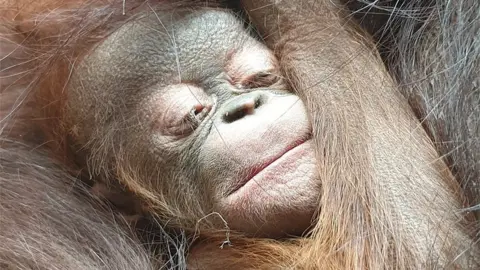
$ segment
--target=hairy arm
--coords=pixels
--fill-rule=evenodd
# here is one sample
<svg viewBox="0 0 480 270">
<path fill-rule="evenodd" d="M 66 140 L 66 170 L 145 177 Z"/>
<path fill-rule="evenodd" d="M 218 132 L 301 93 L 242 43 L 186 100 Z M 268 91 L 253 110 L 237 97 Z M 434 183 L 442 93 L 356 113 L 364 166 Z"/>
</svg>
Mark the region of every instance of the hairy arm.
<svg viewBox="0 0 480 270">
<path fill-rule="evenodd" d="M 38 150 L 31 150 L 29 146 L 0 139 L 0 214 L 2 218 L 0 222 L 0 268 L 5 269 L 152 269 L 153 267 L 147 252 L 121 219 L 114 220 L 115 214 L 103 203 L 89 195 L 87 191 L 74 184 L 75 179 L 64 170 L 61 165 L 50 159 L 45 152 Z"/>
<path fill-rule="evenodd" d="M 455 182 L 406 102 L 387 73 L 367 37 L 356 28 L 341 11 L 341 6 L 330 1 L 243 1 L 253 21 L 278 56 L 282 67 L 293 88 L 308 106 L 314 127 L 314 135 L 323 189 L 317 226 L 314 231 L 315 244 L 308 248 L 311 260 L 317 259 L 320 266 L 324 257 L 335 258 L 346 267 L 384 268 L 391 265 L 417 267 L 424 267 L 428 264 L 446 265 L 454 261 L 460 265 L 469 265 L 468 256 L 456 257 L 466 249 L 476 255 L 477 250 L 469 247 L 471 243 L 462 226 L 462 217 L 457 214 L 462 205 L 462 200 Z"/>
</svg>

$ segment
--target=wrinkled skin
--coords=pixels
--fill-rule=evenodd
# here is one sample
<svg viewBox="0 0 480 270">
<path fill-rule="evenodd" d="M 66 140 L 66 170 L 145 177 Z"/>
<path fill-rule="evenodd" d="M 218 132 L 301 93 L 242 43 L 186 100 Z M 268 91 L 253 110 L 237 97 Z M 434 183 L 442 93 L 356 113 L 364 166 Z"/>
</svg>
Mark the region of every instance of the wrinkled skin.
<svg viewBox="0 0 480 270">
<path fill-rule="evenodd" d="M 124 25 L 87 55 L 77 67 L 68 86 L 68 107 L 67 111 L 78 145 L 87 149 L 92 171 L 96 172 L 117 163 L 130 168 L 137 177 L 136 184 L 158 197 L 163 197 L 168 206 L 180 205 L 178 212 L 193 214 L 182 218 L 168 217 L 181 226 L 190 226 L 210 212 L 218 212 L 224 217 L 230 228 L 253 234 L 280 236 L 286 234 L 301 234 L 308 227 L 317 203 L 319 181 L 316 175 L 311 138 L 311 127 L 302 101 L 288 91 L 282 80 L 276 59 L 266 47 L 249 35 L 237 18 L 224 10 L 206 10 L 173 16 L 156 13 Z"/>
</svg>

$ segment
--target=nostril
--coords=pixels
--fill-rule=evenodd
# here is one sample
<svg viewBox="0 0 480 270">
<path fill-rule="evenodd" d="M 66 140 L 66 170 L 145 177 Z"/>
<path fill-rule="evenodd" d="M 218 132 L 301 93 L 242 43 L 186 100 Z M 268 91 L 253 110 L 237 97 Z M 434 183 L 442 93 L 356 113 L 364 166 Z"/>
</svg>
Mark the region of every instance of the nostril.
<svg viewBox="0 0 480 270">
<path fill-rule="evenodd" d="M 249 114 L 253 114 L 256 108 L 258 108 L 261 104 L 259 98 L 249 96 L 247 97 L 239 97 L 234 100 L 228 104 L 227 104 L 225 113 L 224 113 L 223 118 L 227 123 L 233 122 L 242 118 Z"/>
</svg>

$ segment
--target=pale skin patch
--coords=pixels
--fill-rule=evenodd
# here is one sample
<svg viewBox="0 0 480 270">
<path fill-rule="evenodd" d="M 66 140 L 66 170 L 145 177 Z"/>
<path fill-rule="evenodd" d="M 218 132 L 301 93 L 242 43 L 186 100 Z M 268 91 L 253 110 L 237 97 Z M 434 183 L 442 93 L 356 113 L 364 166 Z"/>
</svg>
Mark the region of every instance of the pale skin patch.
<svg viewBox="0 0 480 270">
<path fill-rule="evenodd" d="M 241 89 L 251 81 L 255 80 L 254 76 L 257 74 L 278 74 L 278 63 L 274 56 L 270 53 L 267 53 L 267 49 L 261 44 L 255 44 L 247 48 L 244 48 L 230 52 L 227 57 L 228 61 L 225 67 L 226 73 L 229 77 L 231 83 Z"/>
</svg>

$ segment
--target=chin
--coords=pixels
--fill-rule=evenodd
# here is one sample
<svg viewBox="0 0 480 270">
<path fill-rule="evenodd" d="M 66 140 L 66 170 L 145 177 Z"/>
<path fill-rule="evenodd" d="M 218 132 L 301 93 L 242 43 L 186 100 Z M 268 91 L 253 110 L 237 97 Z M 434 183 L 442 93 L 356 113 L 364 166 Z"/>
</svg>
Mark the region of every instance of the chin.
<svg viewBox="0 0 480 270">
<path fill-rule="evenodd" d="M 314 214 L 317 209 L 320 189 L 320 183 L 316 168 L 316 164 L 311 140 L 307 140 L 288 151 L 264 168 L 241 187 L 220 201 L 220 213 L 225 216 L 230 228 L 258 236 L 280 237 L 288 234 L 302 235 L 309 227 Z"/>
</svg>

